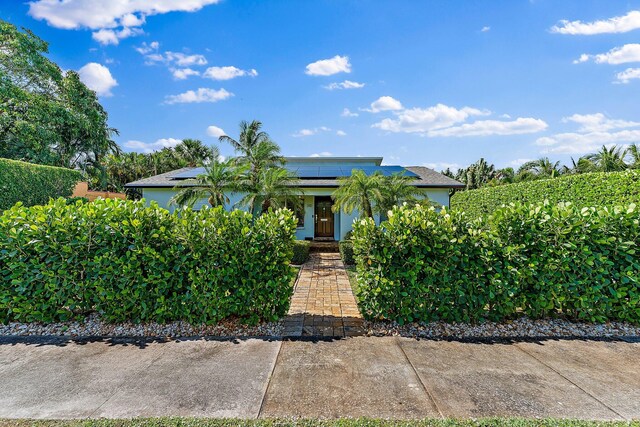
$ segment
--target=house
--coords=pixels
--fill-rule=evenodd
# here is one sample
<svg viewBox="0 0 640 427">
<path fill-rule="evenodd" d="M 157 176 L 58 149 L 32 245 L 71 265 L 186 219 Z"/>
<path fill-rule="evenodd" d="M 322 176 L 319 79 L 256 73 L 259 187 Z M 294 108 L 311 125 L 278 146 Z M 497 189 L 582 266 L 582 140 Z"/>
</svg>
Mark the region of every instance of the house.
<svg viewBox="0 0 640 427">
<path fill-rule="evenodd" d="M 287 157 L 285 167 L 298 175 L 300 182 L 299 186 L 304 203 L 304 210 L 298 213 L 298 229 L 296 234 L 298 239 L 341 240 L 351 228 L 353 220 L 359 216 L 358 211 L 348 215 L 343 212 L 333 212 L 331 195 L 338 186 L 337 178 L 349 176 L 353 169 L 360 169 L 369 174 L 378 171 L 385 175 L 402 173 L 415 179 L 410 184 L 423 190 L 426 197 L 440 205 L 449 207 L 449 197 L 451 188 L 463 188 L 464 185 L 427 167 L 415 166 L 406 167 L 382 165 L 383 157 Z M 159 205 L 171 210 L 176 207 L 169 205 L 169 200 L 176 192 L 175 186 L 185 179 L 193 178 L 204 172 L 204 168 L 183 168 L 177 170 L 129 183 L 125 187 L 140 189 L 146 201 L 156 201 Z M 230 194 L 230 204 L 225 208 L 232 209 L 242 196 L 238 194 Z M 194 209 L 198 209 L 207 204 L 205 199 L 195 204 Z M 375 219 L 378 224 L 381 219 L 377 215 Z"/>
</svg>

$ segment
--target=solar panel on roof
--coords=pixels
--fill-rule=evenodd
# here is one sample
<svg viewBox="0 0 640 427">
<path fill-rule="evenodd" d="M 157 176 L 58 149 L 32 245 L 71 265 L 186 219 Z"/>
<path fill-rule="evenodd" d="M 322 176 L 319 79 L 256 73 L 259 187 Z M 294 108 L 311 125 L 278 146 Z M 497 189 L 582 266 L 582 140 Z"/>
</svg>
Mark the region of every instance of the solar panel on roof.
<svg viewBox="0 0 640 427">
<path fill-rule="evenodd" d="M 199 175 L 205 173 L 206 171 L 204 167 L 197 167 L 199 168 L 195 168 L 188 171 L 182 172 L 174 176 L 173 179 L 190 179 L 195 178 Z"/>
</svg>

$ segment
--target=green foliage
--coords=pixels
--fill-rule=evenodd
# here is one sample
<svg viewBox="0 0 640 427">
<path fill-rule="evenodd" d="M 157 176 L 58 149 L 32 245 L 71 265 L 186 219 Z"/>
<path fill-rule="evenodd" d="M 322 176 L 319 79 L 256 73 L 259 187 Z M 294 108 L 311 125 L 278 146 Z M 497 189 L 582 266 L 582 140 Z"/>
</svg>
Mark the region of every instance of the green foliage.
<svg viewBox="0 0 640 427">
<path fill-rule="evenodd" d="M 293 255 L 291 263 L 295 265 L 300 265 L 305 263 L 309 259 L 310 245 L 310 241 L 300 240 L 295 240 L 293 247 Z"/>
<path fill-rule="evenodd" d="M 75 186 L 82 178 L 81 173 L 70 169 L 32 164 L 24 162 L 0 158 L 0 210 L 7 209 L 20 201 L 25 206 L 48 203 L 49 198 L 66 197 L 71 196 Z"/>
<path fill-rule="evenodd" d="M 74 71 L 63 72 L 58 66 L 47 58 L 48 44 L 28 30 L 21 31 L 8 22 L 0 20 L 0 157 L 29 161 L 35 163 L 86 170 L 97 182 L 106 183 L 106 176 L 102 167 L 102 158 L 109 153 L 120 151 L 111 137 L 118 132 L 107 125 L 108 115 L 99 103 L 96 93 L 88 88 Z"/>
<path fill-rule="evenodd" d="M 547 199 L 550 203 L 571 202 L 579 207 L 598 206 L 606 206 L 610 207 L 632 203 L 640 204 L 640 171 L 632 170 L 623 172 L 595 173 L 563 176 L 559 178 L 533 181 L 455 193 L 451 199 L 451 209 L 465 212 L 471 218 L 479 217 L 493 212 L 503 204 L 516 203 L 538 203 Z"/>
<path fill-rule="evenodd" d="M 637 253 L 640 236 L 640 210 L 632 204 L 625 208 L 582 208 L 569 204 L 545 204 L 534 205 L 511 205 L 498 209 L 489 218 L 470 221 L 462 211 L 439 211 L 419 206 L 413 208 L 403 207 L 393 210 L 388 220 L 377 227 L 370 218 L 354 223 L 354 247 L 359 283 L 358 297 L 364 314 L 370 319 L 387 319 L 402 322 L 420 321 L 479 322 L 485 320 L 501 321 L 524 314 L 532 318 L 560 316 L 582 321 L 599 322 L 614 320 L 640 323 L 640 259 Z"/>
<path fill-rule="evenodd" d="M 195 211 L 184 209 L 172 214 L 153 203 L 147 208 L 143 202 L 110 199 L 69 205 L 62 198 L 45 205 L 28 208 L 17 206 L 3 212 L 0 218 L 0 279 L 4 285 L 0 290 L 0 321 L 37 321 L 47 322 L 71 319 L 95 310 L 109 321 L 166 321 L 183 320 L 195 323 L 214 323 L 231 316 L 238 316 L 252 323 L 261 319 L 274 320 L 286 313 L 292 291 L 290 263 L 296 220 L 289 210 L 271 211 L 256 219 L 242 211 L 227 212 L 220 208 Z"/>
<path fill-rule="evenodd" d="M 355 263 L 353 248 L 353 242 L 350 240 L 344 240 L 339 242 L 339 248 L 342 260 L 345 265 L 354 265 Z"/>
</svg>

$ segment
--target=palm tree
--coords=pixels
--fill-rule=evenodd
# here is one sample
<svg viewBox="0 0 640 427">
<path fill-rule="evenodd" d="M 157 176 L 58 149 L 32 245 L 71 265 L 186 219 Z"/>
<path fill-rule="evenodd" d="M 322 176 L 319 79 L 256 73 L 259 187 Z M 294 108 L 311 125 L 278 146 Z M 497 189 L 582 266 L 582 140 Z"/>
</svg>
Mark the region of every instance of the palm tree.
<svg viewBox="0 0 640 427">
<path fill-rule="evenodd" d="M 630 145 L 629 145 L 626 151 L 626 156 L 627 154 L 630 158 L 630 163 L 628 163 L 628 167 L 636 169 L 640 168 L 640 144 L 632 144 Z"/>
<path fill-rule="evenodd" d="M 420 189 L 409 184 L 414 179 L 399 173 L 390 176 L 382 177 L 380 181 L 380 197 L 375 204 L 374 209 L 377 213 L 384 215 L 394 207 L 406 202 L 414 202 L 418 200 L 417 197 L 424 194 Z"/>
<path fill-rule="evenodd" d="M 298 184 L 298 177 L 282 167 L 272 167 L 259 172 L 258 179 L 254 182 L 251 178 L 246 178 L 239 187 L 240 191 L 247 194 L 238 202 L 238 205 L 248 207 L 250 212 L 254 214 L 263 214 L 271 208 L 277 209 L 280 208 L 293 208 L 295 213 L 295 208 L 298 208 L 301 203 L 300 194 L 300 190 L 296 188 Z"/>
<path fill-rule="evenodd" d="M 380 190 L 383 177 L 378 171 L 368 177 L 363 170 L 353 169 L 350 177 L 338 178 L 339 186 L 332 195 L 334 202 L 333 208 L 334 212 L 341 209 L 348 215 L 351 215 L 354 210 L 358 210 L 362 217 L 373 218 L 373 206 L 383 198 Z"/>
<path fill-rule="evenodd" d="M 606 172 L 619 171 L 627 169 L 627 166 L 624 160 L 626 152 L 623 148 L 614 145 L 609 148 L 603 145 L 601 149 L 596 153 L 585 156 L 586 159 L 592 162 L 595 167 L 598 171 Z"/>
<path fill-rule="evenodd" d="M 560 161 L 553 162 L 547 157 L 542 158 L 524 163 L 518 170 L 518 174 L 524 178 L 526 175 L 536 178 L 554 178 L 561 174 Z"/>
<path fill-rule="evenodd" d="M 261 122 L 255 120 L 251 122 L 242 121 L 240 124 L 240 133 L 238 141 L 229 136 L 225 135 L 219 137 L 219 141 L 228 143 L 238 152 L 243 155 L 237 159 L 241 163 L 249 164 L 250 172 L 254 179 L 258 176 L 263 169 L 273 166 L 277 166 L 282 164 L 284 160 L 280 153 L 280 147 L 274 142 L 270 140 L 269 135 L 265 132 L 260 130 L 262 126 Z"/>
<path fill-rule="evenodd" d="M 218 154 L 216 150 L 203 144 L 202 141 L 194 139 L 185 139 L 173 148 L 177 156 L 183 160 L 186 166 L 193 167 L 199 166 L 211 160 L 214 156 L 214 154 Z"/>
<path fill-rule="evenodd" d="M 231 160 L 220 161 L 216 155 L 209 164 L 205 166 L 205 173 L 198 175 L 195 180 L 183 183 L 173 188 L 179 190 L 170 200 L 170 204 L 192 207 L 199 200 L 207 198 L 208 202 L 211 207 L 222 206 L 230 202 L 228 194 L 237 191 L 240 186 L 240 182 L 244 173 L 243 168 L 238 166 Z"/>
<path fill-rule="evenodd" d="M 465 182 L 467 190 L 479 188 L 485 185 L 495 177 L 495 166 L 492 164 L 488 164 L 484 158 L 482 158 L 475 163 L 469 166 L 464 173 L 463 182 Z"/>
<path fill-rule="evenodd" d="M 572 164 L 571 167 L 563 166 L 562 173 L 567 174 L 580 174 L 584 173 L 593 172 L 595 168 L 594 164 L 584 156 L 578 159 L 578 161 L 572 158 L 571 159 Z"/>
</svg>

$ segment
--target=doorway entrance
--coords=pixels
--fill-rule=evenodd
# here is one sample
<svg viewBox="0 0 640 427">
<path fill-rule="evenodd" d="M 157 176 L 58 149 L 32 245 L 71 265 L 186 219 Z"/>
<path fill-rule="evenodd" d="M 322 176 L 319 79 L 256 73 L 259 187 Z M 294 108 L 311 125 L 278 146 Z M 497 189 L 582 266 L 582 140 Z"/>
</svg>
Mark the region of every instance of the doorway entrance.
<svg viewBox="0 0 640 427">
<path fill-rule="evenodd" d="M 315 209 L 314 214 L 315 224 L 314 237 L 316 238 L 333 239 L 334 235 L 334 214 L 332 211 L 333 202 L 330 196 L 315 196 Z"/>
</svg>

